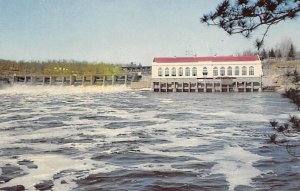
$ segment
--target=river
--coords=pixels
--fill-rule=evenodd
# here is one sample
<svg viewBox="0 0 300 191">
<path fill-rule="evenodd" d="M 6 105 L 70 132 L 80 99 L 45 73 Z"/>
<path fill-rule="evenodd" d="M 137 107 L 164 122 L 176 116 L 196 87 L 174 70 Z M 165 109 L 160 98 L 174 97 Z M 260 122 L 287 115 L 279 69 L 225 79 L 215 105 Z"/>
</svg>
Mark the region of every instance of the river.
<svg viewBox="0 0 300 191">
<path fill-rule="evenodd" d="M 295 107 L 277 93 L 155 93 L 148 91 L 135 91 L 122 87 L 107 88 L 87 87 L 57 87 L 16 86 L 8 88 L 0 89 L 0 188 L 22 185 L 28 190 L 122 190 L 222 190 L 300 190 L 300 160 L 287 154 L 285 148 L 267 143 L 268 135 L 272 133 L 269 123 L 271 119 L 287 119 L 288 115 L 296 112 Z"/>
</svg>

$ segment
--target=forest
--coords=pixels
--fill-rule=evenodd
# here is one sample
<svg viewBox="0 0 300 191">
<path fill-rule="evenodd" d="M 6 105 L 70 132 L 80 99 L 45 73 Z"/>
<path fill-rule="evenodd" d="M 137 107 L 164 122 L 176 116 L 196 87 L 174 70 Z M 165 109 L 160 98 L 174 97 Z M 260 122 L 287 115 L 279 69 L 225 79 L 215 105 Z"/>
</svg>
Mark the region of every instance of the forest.
<svg viewBox="0 0 300 191">
<path fill-rule="evenodd" d="M 111 64 L 100 62 L 75 61 L 73 60 L 60 60 L 38 61 L 20 61 L 6 60 L 0 59 L 0 75 L 5 76 L 16 74 L 37 75 L 74 75 L 78 76 L 89 75 L 122 75 L 122 70 L 120 66 L 115 64 Z"/>
</svg>

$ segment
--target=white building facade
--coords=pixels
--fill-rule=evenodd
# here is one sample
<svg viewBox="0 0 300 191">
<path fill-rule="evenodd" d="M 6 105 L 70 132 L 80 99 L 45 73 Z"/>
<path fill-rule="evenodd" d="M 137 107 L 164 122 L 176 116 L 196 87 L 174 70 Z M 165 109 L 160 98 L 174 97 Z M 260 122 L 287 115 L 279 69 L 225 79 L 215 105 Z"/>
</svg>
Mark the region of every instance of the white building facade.
<svg viewBox="0 0 300 191">
<path fill-rule="evenodd" d="M 235 77 L 239 78 L 244 77 L 260 77 L 263 75 L 262 68 L 262 63 L 258 56 L 230 56 L 226 57 L 225 56 L 221 57 L 185 57 L 163 58 L 154 58 L 152 66 L 152 78 L 207 78 L 230 77 Z"/>
<path fill-rule="evenodd" d="M 213 83 L 211 87 L 212 91 L 222 91 L 223 84 L 228 85 L 228 92 L 235 89 L 238 90 L 242 82 L 243 87 L 243 91 L 247 91 L 249 85 L 253 92 L 253 86 L 261 86 L 261 78 L 263 74 L 262 67 L 262 63 L 258 56 L 215 56 L 213 57 L 184 57 L 154 58 L 152 65 L 152 78 L 154 90 L 158 88 L 163 91 L 169 91 L 168 83 L 172 83 L 173 91 L 177 91 L 178 87 L 183 88 L 179 91 L 185 91 L 186 88 L 184 83 L 188 83 L 190 89 L 187 91 L 198 91 L 202 86 L 204 82 L 205 87 L 200 90 L 206 91 L 206 83 Z M 226 82 L 220 80 L 222 79 L 227 79 Z M 164 86 L 166 86 L 166 90 L 164 90 Z M 229 78 L 232 81 L 228 81 Z M 180 85 L 177 83 L 183 83 Z"/>
</svg>

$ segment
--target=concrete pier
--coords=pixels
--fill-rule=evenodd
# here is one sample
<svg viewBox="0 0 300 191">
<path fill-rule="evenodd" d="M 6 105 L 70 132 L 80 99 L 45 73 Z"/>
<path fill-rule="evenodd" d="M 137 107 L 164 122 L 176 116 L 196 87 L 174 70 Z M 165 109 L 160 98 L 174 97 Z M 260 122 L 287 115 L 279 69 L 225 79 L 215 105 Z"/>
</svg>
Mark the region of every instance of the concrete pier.
<svg viewBox="0 0 300 191">
<path fill-rule="evenodd" d="M 103 76 L 103 81 L 102 85 L 105 86 L 106 76 Z"/>
<path fill-rule="evenodd" d="M 76 80 L 76 76 L 70 76 L 70 84 L 68 85 L 74 85 L 74 83 Z"/>
<path fill-rule="evenodd" d="M 260 78 L 223 78 L 225 79 L 219 78 L 214 79 L 152 79 L 152 90 L 155 92 L 257 92 L 261 91 L 262 81 L 261 83 Z"/>
</svg>

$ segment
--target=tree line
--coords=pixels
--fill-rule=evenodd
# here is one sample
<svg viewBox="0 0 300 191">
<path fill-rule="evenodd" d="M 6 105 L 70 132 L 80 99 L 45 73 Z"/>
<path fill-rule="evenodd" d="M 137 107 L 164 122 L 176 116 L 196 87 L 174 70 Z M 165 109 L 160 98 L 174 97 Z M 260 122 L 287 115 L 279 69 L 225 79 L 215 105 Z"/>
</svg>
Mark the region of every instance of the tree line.
<svg viewBox="0 0 300 191">
<path fill-rule="evenodd" d="M 262 60 L 267 59 L 272 59 L 291 60 L 295 60 L 296 58 L 296 48 L 292 41 L 289 39 L 287 40 L 285 40 L 278 44 L 273 48 L 273 47 L 270 49 L 269 50 L 263 49 L 261 50 L 259 55 Z"/>
<path fill-rule="evenodd" d="M 244 51 L 240 53 L 236 53 L 237 56 L 246 55 L 259 55 L 261 60 L 269 59 L 286 60 L 293 60 L 297 59 L 297 54 L 296 47 L 292 41 L 291 39 L 283 39 L 281 42 L 276 44 L 275 47 L 273 47 L 269 49 L 263 48 L 260 52 L 253 50 L 249 49 Z"/>
<path fill-rule="evenodd" d="M 37 61 L 20 61 L 6 60 L 0 59 L 0 74 L 3 75 L 21 74 L 36 75 L 75 75 L 79 76 L 88 75 L 118 75 L 122 74 L 122 70 L 120 66 L 112 64 L 109 64 L 101 62 L 73 61 L 75 60 L 59 60 Z"/>
</svg>

